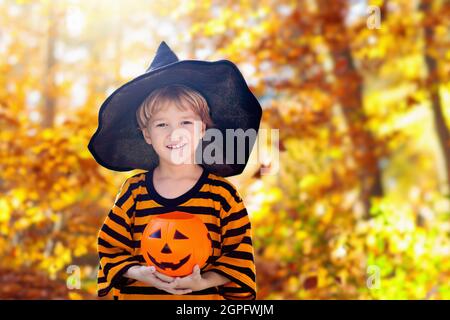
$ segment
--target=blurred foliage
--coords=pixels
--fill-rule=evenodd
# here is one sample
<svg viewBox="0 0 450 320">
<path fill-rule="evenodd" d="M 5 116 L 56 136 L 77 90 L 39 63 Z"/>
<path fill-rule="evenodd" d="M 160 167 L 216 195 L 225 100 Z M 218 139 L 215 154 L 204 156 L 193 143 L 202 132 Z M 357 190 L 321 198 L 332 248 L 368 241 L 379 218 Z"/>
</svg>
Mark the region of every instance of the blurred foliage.
<svg viewBox="0 0 450 320">
<path fill-rule="evenodd" d="M 448 130 L 450 118 L 450 5 L 445 0 L 331 1 L 156 1 L 52 1 L 0 0 L 0 299 L 95 299 L 97 259 L 96 247 L 97 233 L 123 180 L 136 172 L 121 174 L 107 170 L 98 165 L 87 150 L 87 144 L 97 125 L 98 110 L 102 101 L 116 88 L 144 71 L 161 40 L 165 40 L 181 59 L 230 59 L 238 64 L 252 90 L 264 106 L 262 128 L 280 129 L 279 159 L 269 157 L 270 143 L 265 144 L 267 158 L 248 166 L 241 176 L 229 178 L 238 184 L 251 216 L 256 256 L 259 299 L 450 299 L 450 243 L 449 150 Z M 69 265 L 80 266 L 81 290 L 69 290 L 66 285 Z M 376 17 L 368 5 L 380 9 L 380 28 L 368 28 Z M 268 169 L 271 174 L 261 174 L 260 168 Z"/>
</svg>

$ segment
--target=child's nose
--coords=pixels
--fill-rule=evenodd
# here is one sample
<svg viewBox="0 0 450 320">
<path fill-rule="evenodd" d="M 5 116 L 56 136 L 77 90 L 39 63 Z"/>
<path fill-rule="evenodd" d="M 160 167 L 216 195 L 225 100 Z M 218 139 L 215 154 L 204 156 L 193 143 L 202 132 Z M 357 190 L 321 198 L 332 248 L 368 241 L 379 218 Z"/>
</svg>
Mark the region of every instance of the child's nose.
<svg viewBox="0 0 450 320">
<path fill-rule="evenodd" d="M 170 127 L 169 134 L 169 140 L 174 141 L 180 141 L 184 139 L 188 134 L 189 133 L 185 129 L 178 127 Z"/>
</svg>

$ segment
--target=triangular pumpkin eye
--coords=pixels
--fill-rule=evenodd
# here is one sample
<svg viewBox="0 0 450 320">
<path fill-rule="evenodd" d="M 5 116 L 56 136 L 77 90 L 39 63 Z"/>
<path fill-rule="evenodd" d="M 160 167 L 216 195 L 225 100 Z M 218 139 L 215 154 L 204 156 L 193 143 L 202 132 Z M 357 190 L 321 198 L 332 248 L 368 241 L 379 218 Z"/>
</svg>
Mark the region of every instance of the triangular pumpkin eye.
<svg viewBox="0 0 450 320">
<path fill-rule="evenodd" d="M 149 237 L 150 238 L 161 238 L 161 229 L 158 230 L 152 233 Z"/>
<path fill-rule="evenodd" d="M 177 230 L 176 231 L 174 237 L 174 239 L 188 239 L 188 237 L 181 233 Z"/>
</svg>

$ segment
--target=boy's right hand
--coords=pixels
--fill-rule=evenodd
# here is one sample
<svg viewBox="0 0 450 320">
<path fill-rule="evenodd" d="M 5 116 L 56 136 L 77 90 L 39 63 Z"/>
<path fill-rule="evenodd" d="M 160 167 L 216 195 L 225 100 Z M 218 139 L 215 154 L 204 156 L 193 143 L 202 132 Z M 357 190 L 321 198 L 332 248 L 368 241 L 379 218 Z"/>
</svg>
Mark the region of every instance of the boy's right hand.
<svg viewBox="0 0 450 320">
<path fill-rule="evenodd" d="M 126 272 L 125 276 L 145 283 L 152 286 L 170 293 L 180 295 L 185 294 L 193 292 L 191 289 L 174 289 L 177 284 L 174 278 L 165 275 L 161 273 L 157 272 L 154 266 L 133 266 Z"/>
</svg>

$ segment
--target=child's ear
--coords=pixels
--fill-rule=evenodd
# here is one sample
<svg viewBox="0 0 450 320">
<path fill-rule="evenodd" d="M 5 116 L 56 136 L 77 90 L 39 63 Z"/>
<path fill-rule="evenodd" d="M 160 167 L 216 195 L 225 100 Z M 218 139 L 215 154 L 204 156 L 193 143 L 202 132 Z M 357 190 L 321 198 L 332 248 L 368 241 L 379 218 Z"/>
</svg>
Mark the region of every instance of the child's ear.
<svg viewBox="0 0 450 320">
<path fill-rule="evenodd" d="M 142 131 L 145 141 L 149 144 L 153 144 L 151 142 L 150 133 L 149 135 L 148 130 L 145 129 L 143 130 Z"/>
<path fill-rule="evenodd" d="M 206 131 L 206 125 L 203 121 L 202 123 L 201 136 L 200 140 L 201 138 L 202 140 L 205 135 Z"/>
</svg>

